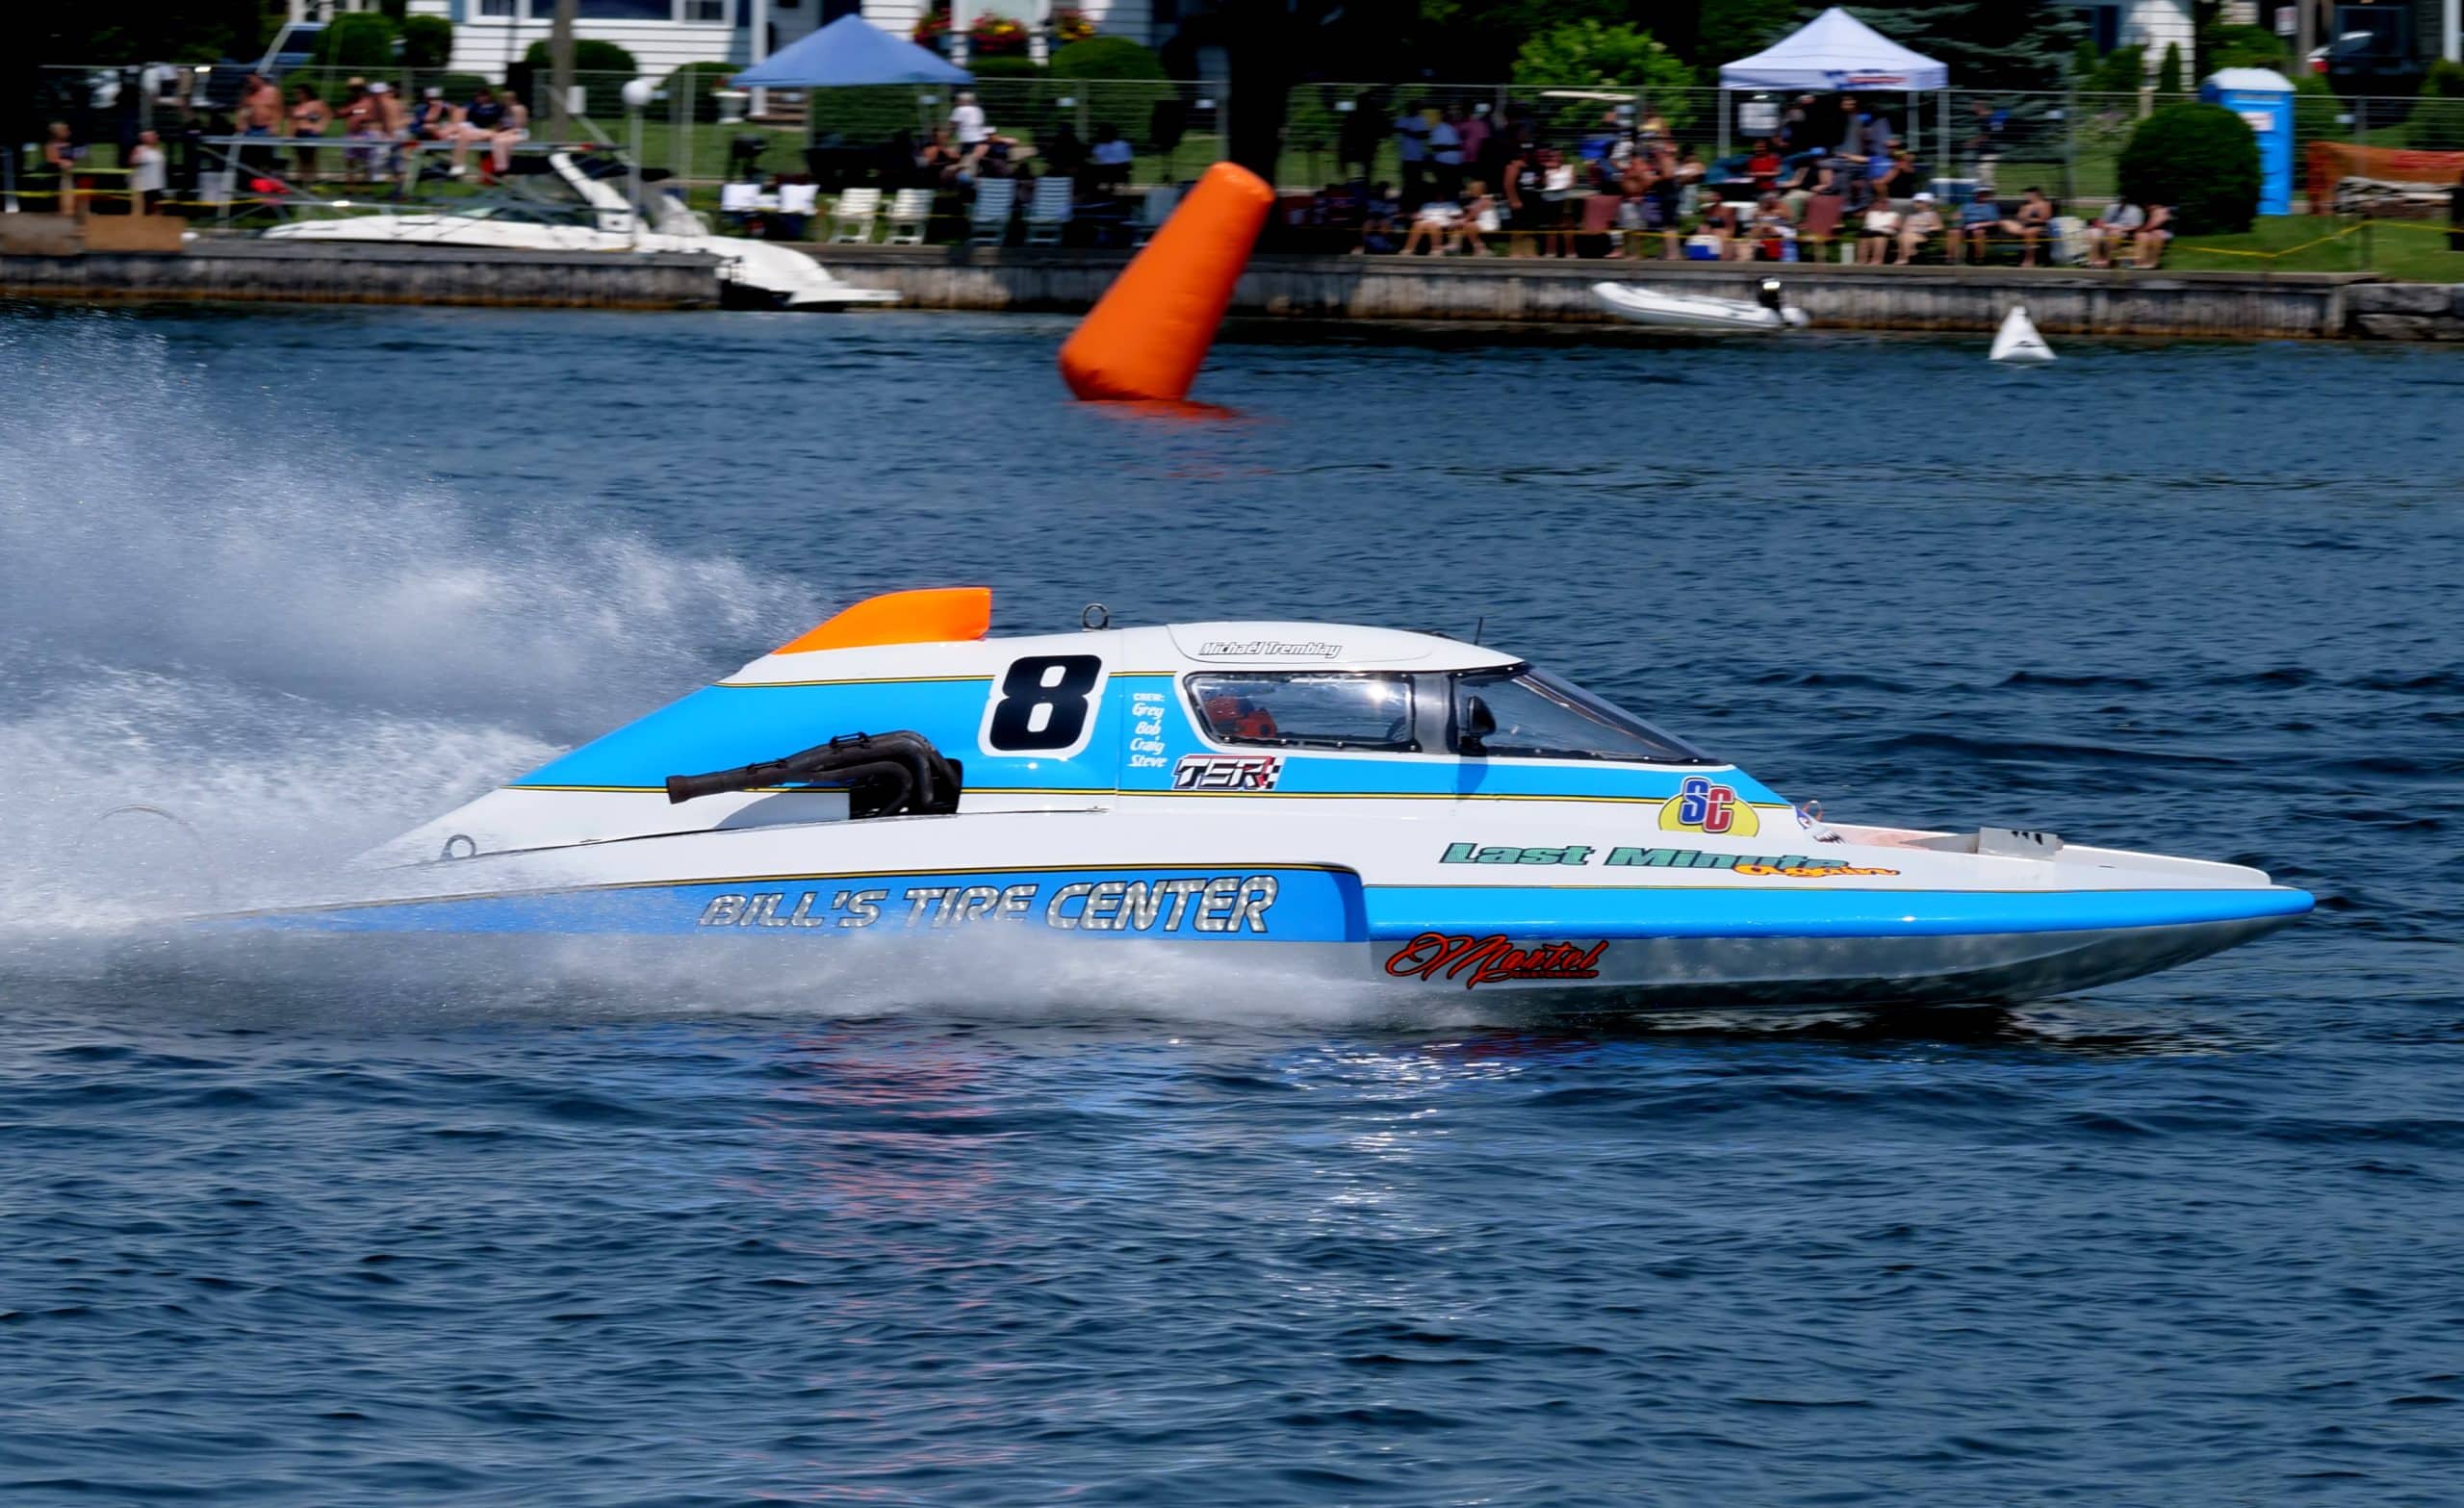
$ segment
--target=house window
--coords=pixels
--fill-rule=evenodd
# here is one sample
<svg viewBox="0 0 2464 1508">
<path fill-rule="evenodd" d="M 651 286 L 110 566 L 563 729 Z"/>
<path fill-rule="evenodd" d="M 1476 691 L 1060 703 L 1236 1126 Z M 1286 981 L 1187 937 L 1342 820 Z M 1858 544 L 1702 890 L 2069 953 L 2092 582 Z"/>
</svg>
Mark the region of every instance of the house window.
<svg viewBox="0 0 2464 1508">
<path fill-rule="evenodd" d="M 2120 42 L 2120 6 L 2114 4 L 2089 4 L 2077 6 L 2078 19 L 2086 26 L 2088 39 L 2100 54 L 2115 49 Z"/>
<path fill-rule="evenodd" d="M 583 21 L 641 21 L 673 22 L 676 17 L 675 0 L 577 0 L 577 18 Z M 553 22 L 556 7 L 556 0 L 528 0 L 531 19 Z"/>
<path fill-rule="evenodd" d="M 683 20 L 689 23 L 723 24 L 727 21 L 728 0 L 683 0 Z"/>
<path fill-rule="evenodd" d="M 510 20 L 516 16 L 516 0 L 478 0 L 477 14 L 481 19 L 489 18 Z"/>
</svg>

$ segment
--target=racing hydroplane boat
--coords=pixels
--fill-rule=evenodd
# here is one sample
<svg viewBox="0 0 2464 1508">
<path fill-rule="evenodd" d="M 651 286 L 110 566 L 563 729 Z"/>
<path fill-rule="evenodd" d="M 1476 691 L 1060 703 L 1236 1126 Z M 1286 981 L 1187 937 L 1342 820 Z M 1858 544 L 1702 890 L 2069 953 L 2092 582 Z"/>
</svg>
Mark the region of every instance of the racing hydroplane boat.
<svg viewBox="0 0 2464 1508">
<path fill-rule="evenodd" d="M 375 851 L 363 892 L 337 904 L 248 913 L 248 924 L 326 931 L 675 934 L 831 953 L 881 939 L 1003 935 L 1075 948 L 1141 944 L 1207 956 L 1243 949 L 1314 975 L 1412 990 L 1520 992 L 1551 1009 L 2011 1001 L 2076 989 L 2171 966 L 2258 935 L 2310 910 L 2312 898 L 2247 867 L 2067 844 L 2046 833 L 1989 829 L 1951 832 L 1825 823 L 1730 764 L 1508 653 L 1434 634 L 1321 624 L 1218 622 L 988 640 L 990 592 L 962 588 L 896 594 L 862 602 L 721 680 L 535 770 Z"/>
</svg>

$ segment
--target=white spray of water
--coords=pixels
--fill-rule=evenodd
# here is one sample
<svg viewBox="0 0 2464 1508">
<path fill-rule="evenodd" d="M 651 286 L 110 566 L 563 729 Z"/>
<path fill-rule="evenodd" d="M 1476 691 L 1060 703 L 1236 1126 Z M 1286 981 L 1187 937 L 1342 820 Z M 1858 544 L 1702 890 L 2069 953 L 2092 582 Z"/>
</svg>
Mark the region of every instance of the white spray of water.
<svg viewBox="0 0 2464 1508">
<path fill-rule="evenodd" d="M 12 399 L 0 413 L 0 958 L 19 976 L 110 970 L 138 995 L 321 1012 L 398 1001 L 405 1010 L 655 1011 L 758 1010 L 849 1017 L 922 1009 L 982 1016 L 1322 1022 L 1386 1019 L 1392 996 L 1285 974 L 1272 949 L 1210 950 L 1203 958 L 1013 938 L 936 948 L 845 948 L 822 958 L 769 946 L 726 952 L 587 939 L 163 938 L 153 921 L 167 908 L 229 907 L 313 897 L 318 879 L 346 858 L 706 681 L 816 619 L 822 604 L 799 584 L 591 528 L 583 495 L 471 500 L 433 481 L 379 472 L 346 436 L 289 418 L 270 436 L 261 397 L 243 403 L 141 324 L 118 315 L 0 322 L 0 360 Z"/>
<path fill-rule="evenodd" d="M 0 323 L 0 369 L 11 372 L 11 401 L 0 414 L 0 641 L 13 647 L 0 675 L 0 768 L 9 772 L 0 836 L 12 857 L 0 885 L 0 923 L 71 929 L 173 894 L 166 868 L 210 866 L 225 903 L 325 866 L 687 690 L 813 618 L 814 602 L 799 585 L 590 528 L 586 496 L 548 496 L 483 512 L 435 482 L 374 471 L 338 435 L 290 418 L 270 437 L 262 410 L 217 391 L 213 372 L 177 362 L 162 338 L 121 316 Z M 121 818 L 98 832 L 103 815 L 134 803 L 173 811 L 193 836 Z"/>
</svg>

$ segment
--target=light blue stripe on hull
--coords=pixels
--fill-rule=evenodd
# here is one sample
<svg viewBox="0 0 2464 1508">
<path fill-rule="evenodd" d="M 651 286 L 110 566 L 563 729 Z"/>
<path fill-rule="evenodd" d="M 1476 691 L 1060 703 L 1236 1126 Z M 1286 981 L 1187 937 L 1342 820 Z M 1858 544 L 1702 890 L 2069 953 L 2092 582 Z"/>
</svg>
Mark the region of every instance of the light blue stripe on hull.
<svg viewBox="0 0 2464 1508">
<path fill-rule="evenodd" d="M 2312 909 L 2312 896 L 2291 888 L 2168 890 L 1973 891 L 1846 889 L 1833 882 L 1806 881 L 1803 888 L 1636 888 L 1376 887 L 1366 892 L 1372 939 L 1403 940 L 1424 933 L 1501 933 L 1519 938 L 1818 937 L 1934 936 L 2104 931 L 2272 919 L 2289 920 Z"/>
</svg>

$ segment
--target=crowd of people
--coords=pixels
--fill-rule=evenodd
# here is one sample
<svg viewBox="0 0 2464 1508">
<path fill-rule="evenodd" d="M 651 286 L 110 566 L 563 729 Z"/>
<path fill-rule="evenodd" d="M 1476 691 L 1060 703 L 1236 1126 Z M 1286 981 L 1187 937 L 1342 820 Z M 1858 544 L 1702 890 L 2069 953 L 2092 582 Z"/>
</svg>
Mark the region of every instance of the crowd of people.
<svg viewBox="0 0 2464 1508">
<path fill-rule="evenodd" d="M 2007 208 L 1984 181 L 1965 188 L 1961 203 L 1945 205 L 1882 109 L 1845 92 L 1828 99 L 1802 94 L 1785 109 L 1775 130 L 1735 154 L 1711 162 L 1677 141 L 1662 116 L 1620 106 L 1565 141 L 1553 141 L 1536 115 L 1511 102 L 1494 115 L 1484 106 L 1406 104 L 1391 120 L 1399 181 L 1371 179 L 1374 139 L 1348 136 L 1343 166 L 1360 172 L 1318 192 L 1308 223 L 1351 238 L 1354 253 L 1576 255 L 1582 238 L 1618 259 L 1656 245 L 1664 258 L 1804 261 L 1845 245 L 1842 259 L 1868 265 L 1983 260 L 2004 248 L 2030 267 L 2051 251 L 2059 215 L 2053 201 L 2033 186 Z M 2157 266 L 2170 233 L 2168 207 L 2119 202 L 2085 229 L 2086 259 L 2092 265 Z M 1980 100 L 1961 152 L 1971 162 L 1989 162 L 2002 116 Z"/>
</svg>

